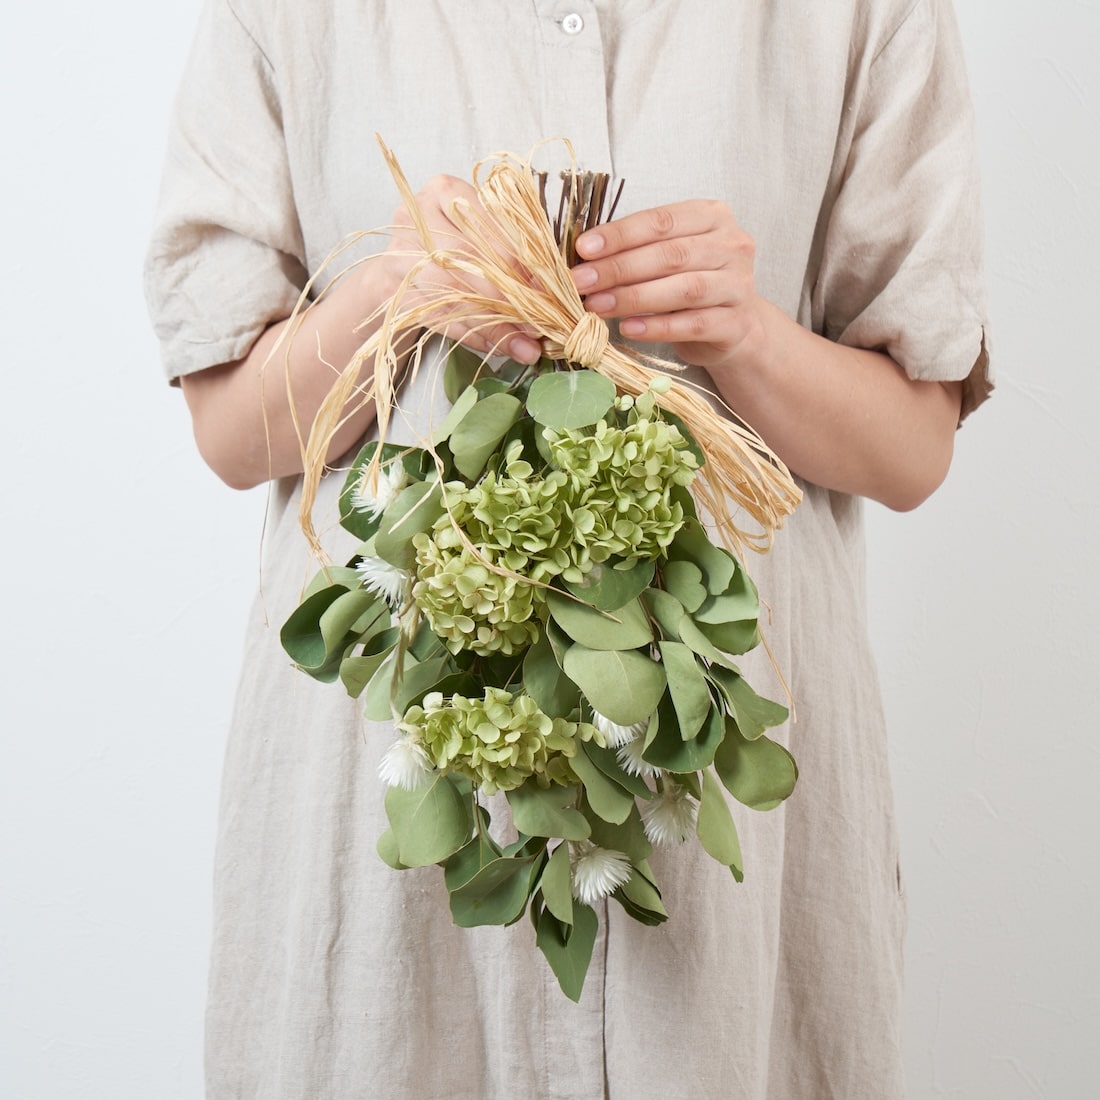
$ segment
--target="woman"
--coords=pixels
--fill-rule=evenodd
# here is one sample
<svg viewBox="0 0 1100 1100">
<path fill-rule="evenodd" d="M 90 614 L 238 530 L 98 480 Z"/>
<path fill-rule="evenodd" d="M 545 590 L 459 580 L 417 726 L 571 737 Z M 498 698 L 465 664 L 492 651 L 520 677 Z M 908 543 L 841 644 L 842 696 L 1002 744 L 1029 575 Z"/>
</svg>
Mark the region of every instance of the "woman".
<svg viewBox="0 0 1100 1100">
<path fill-rule="evenodd" d="M 831 0 L 826 4 L 721 5 L 709 0 L 572 0 L 568 3 L 208 0 L 177 108 L 147 282 L 168 372 L 184 386 L 202 456 L 232 486 L 276 480 L 261 605 L 255 610 L 226 762 L 216 874 L 216 912 L 208 1023 L 208 1095 L 218 1098 L 625 1097 L 884 1098 L 902 1095 L 898 1019 L 904 913 L 880 702 L 864 626 L 861 496 L 911 509 L 943 480 L 957 423 L 987 394 L 973 143 L 962 62 L 949 0 Z M 759 432 L 801 479 L 806 497 L 767 557 L 747 563 L 773 613 L 768 641 L 797 701 L 799 721 L 784 733 L 802 770 L 799 790 L 772 815 L 737 814 L 749 874 L 740 886 L 693 845 L 653 862 L 673 912 L 664 928 L 648 930 L 609 905 L 579 1006 L 561 997 L 523 922 L 511 929 L 453 929 L 434 869 L 394 874 L 373 853 L 384 820 L 375 767 L 393 735 L 360 719 L 355 704 L 289 670 L 274 628 L 294 606 L 310 567 L 295 517 L 301 463 L 282 371 L 288 370 L 299 417 L 307 421 L 365 334 L 353 331 L 407 271 L 414 238 L 399 231 L 382 257 L 353 268 L 307 317 L 292 346 L 261 371 L 306 280 L 350 231 L 393 222 L 394 189 L 371 136 L 377 131 L 396 151 L 436 234 L 454 243 L 447 211 L 472 163 L 498 148 L 524 152 L 545 136 L 568 135 L 583 166 L 627 180 L 621 217 L 581 238 L 575 280 L 589 306 L 646 349 L 676 355 Z M 443 399 L 422 381 L 401 396 L 412 426 L 441 413 Z M 482 333 L 528 362 L 540 349 L 525 331 Z M 334 463 L 370 429 L 369 409 L 349 423 L 333 444 Z M 338 485 L 329 478 L 317 502 L 318 527 L 332 526 Z M 752 682 L 778 693 L 765 657 L 745 661 Z"/>
</svg>

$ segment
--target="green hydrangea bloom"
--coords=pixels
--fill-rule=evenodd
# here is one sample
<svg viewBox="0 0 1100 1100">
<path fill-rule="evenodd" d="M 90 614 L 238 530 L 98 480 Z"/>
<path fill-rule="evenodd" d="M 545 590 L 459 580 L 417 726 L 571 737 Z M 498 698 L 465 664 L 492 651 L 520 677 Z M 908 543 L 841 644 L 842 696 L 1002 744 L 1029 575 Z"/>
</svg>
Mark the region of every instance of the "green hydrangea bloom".
<svg viewBox="0 0 1100 1100">
<path fill-rule="evenodd" d="M 416 579 L 412 587 L 412 598 L 425 615 L 433 631 L 453 653 L 469 650 L 481 655 L 518 653 L 538 640 L 541 629 L 540 611 L 546 602 L 542 590 L 521 578 L 494 573 L 462 540 L 448 518 L 444 515 L 431 532 L 417 534 L 413 540 L 416 556 Z M 492 562 L 492 554 L 484 554 L 485 558 Z"/>
<path fill-rule="evenodd" d="M 565 473 L 553 471 L 538 477 L 529 463 L 520 458 L 521 447 L 517 443 L 506 456 L 504 475 L 490 469 L 477 484 L 469 488 L 454 484 L 447 489 L 459 492 L 451 502 L 451 517 L 442 516 L 437 526 L 453 521 L 494 562 L 506 568 L 523 573 L 533 581 L 548 582 L 568 571 L 574 563 L 569 552 L 570 536 L 569 510 L 571 495 Z M 581 575 L 568 578 L 580 581 Z"/>
<path fill-rule="evenodd" d="M 548 717 L 526 693 L 513 694 L 504 689 L 487 687 L 481 700 L 456 695 L 447 700 L 440 692 L 427 694 L 422 704 L 410 707 L 398 725 L 421 745 L 440 772 L 455 772 L 468 778 L 485 794 L 515 789 L 533 775 L 543 787 L 555 783 L 564 785 L 578 781 L 567 761 L 576 754 L 578 740 L 601 739 L 593 725 Z"/>
<path fill-rule="evenodd" d="M 627 425 L 620 427 L 601 421 L 588 431 L 546 429 L 544 433 L 554 465 L 564 476 L 571 491 L 569 509 L 573 538 L 572 557 L 583 573 L 594 563 L 617 557 L 629 564 L 657 557 L 670 543 L 684 522 L 683 507 L 671 500 L 672 487 L 690 485 L 698 465 L 678 427 L 642 413 L 650 407 L 640 401 L 627 411 Z"/>
</svg>

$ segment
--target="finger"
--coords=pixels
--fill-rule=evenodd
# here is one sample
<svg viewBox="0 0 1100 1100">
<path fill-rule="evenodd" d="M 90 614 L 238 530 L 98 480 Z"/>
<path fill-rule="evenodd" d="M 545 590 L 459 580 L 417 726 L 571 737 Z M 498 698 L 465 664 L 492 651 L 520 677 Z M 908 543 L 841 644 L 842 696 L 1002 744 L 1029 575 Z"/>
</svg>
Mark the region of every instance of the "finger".
<svg viewBox="0 0 1100 1100">
<path fill-rule="evenodd" d="M 603 318 L 626 317 L 641 314 L 660 314 L 717 307 L 737 307 L 752 291 L 751 281 L 732 278 L 729 272 L 710 272 L 692 271 L 684 274 L 595 294 L 586 298 L 585 307 Z"/>
<path fill-rule="evenodd" d="M 719 307 L 627 318 L 622 321 L 619 327 L 622 335 L 632 340 L 683 345 L 709 345 L 716 349 L 733 349 L 746 335 L 738 313 Z"/>
<path fill-rule="evenodd" d="M 576 243 L 578 253 L 585 259 L 607 256 L 655 242 L 679 237 L 700 235 L 717 227 L 724 219 L 733 220 L 728 206 L 716 200 L 690 200 L 653 208 L 626 216 L 613 222 L 606 223 L 579 236 Z"/>
<path fill-rule="evenodd" d="M 657 280 L 680 273 L 715 271 L 741 262 L 739 243 L 732 235 L 710 233 L 700 236 L 679 238 L 647 245 L 618 254 L 601 261 L 583 264 L 573 269 L 574 284 L 581 293 L 590 295 L 599 292 Z"/>
</svg>

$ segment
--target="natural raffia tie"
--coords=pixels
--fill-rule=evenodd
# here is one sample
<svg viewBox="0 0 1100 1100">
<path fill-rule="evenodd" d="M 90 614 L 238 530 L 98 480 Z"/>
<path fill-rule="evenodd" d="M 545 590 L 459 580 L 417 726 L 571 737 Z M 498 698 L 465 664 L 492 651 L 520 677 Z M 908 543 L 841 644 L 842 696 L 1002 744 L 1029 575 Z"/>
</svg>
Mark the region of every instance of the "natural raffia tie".
<svg viewBox="0 0 1100 1100">
<path fill-rule="evenodd" d="M 560 356 L 555 354 L 556 348 L 547 347 L 548 357 L 554 359 L 562 359 L 589 369 L 598 370 L 608 348 L 610 337 L 608 325 L 595 313 L 584 312 L 562 347 Z"/>
<path fill-rule="evenodd" d="M 462 235 L 461 248 L 440 248 L 430 235 L 411 188 L 393 154 L 379 142 L 398 189 L 416 227 L 425 254 L 392 298 L 363 323 L 377 327 L 339 376 L 317 414 L 303 449 L 304 480 L 299 515 L 300 526 L 319 557 L 326 558 L 312 524 L 312 510 L 330 443 L 347 419 L 371 401 L 376 405 L 378 439 L 384 442 L 396 401 L 395 383 L 401 364 L 397 349 L 414 342 L 408 373 L 415 378 L 431 332 L 425 330 L 442 315 L 475 331 L 501 325 L 533 329 L 541 336 L 547 357 L 601 372 L 614 383 L 618 392 L 637 396 L 647 389 L 656 371 L 673 374 L 670 387 L 657 398 L 661 408 L 682 420 L 707 457 L 692 487 L 699 504 L 731 549 L 768 550 L 777 529 L 800 501 L 802 495 L 786 467 L 749 426 L 714 409 L 714 395 L 675 378 L 684 366 L 633 352 L 611 342 L 605 321 L 586 311 L 548 221 L 528 162 L 504 154 L 476 166 L 473 175 L 479 206 L 456 201 L 448 213 Z M 429 264 L 451 272 L 456 277 L 433 288 L 412 285 L 419 269 Z M 495 297 L 459 288 L 464 277 L 492 286 Z M 365 383 L 360 379 L 368 362 L 374 366 Z M 310 306 L 304 295 L 295 314 Z"/>
</svg>

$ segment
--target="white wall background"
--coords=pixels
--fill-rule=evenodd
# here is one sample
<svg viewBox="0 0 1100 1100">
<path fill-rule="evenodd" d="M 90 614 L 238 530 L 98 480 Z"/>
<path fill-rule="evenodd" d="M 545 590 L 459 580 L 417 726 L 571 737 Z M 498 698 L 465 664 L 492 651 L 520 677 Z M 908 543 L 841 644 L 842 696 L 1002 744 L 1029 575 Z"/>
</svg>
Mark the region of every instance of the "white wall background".
<svg viewBox="0 0 1100 1100">
<path fill-rule="evenodd" d="M 21 1100 L 181 1100 L 201 1095 L 201 1018 L 208 932 L 208 883 L 219 768 L 246 603 L 255 580 L 261 493 L 239 496 L 221 487 L 194 456 L 182 399 L 162 384 L 140 294 L 139 270 L 157 182 L 166 115 L 200 0 L 56 2 L 7 12 L 0 40 L 0 299 L 4 470 L 0 655 L 0 1096 Z M 871 509 L 873 621 L 892 732 L 911 912 L 906 1054 L 911 1098 L 1092 1098 L 1100 1078 L 1096 788 L 1100 785 L 1097 448 L 1100 203 L 1100 7 L 1092 0 L 1038 6 L 1020 1 L 957 0 L 982 132 L 998 396 L 959 436 L 956 466 L 946 487 L 918 513 L 902 517 Z"/>
</svg>

